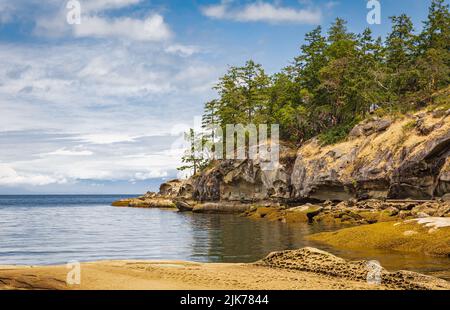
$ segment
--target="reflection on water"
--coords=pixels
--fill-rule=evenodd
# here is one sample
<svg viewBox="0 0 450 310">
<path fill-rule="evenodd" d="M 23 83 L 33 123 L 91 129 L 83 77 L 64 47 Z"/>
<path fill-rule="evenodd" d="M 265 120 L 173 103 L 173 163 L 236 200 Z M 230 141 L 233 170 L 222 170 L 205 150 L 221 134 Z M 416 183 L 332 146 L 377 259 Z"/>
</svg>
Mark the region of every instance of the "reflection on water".
<svg viewBox="0 0 450 310">
<path fill-rule="evenodd" d="M 433 274 L 450 279 L 450 260 L 446 258 L 435 258 L 414 255 L 368 251 L 361 252 L 338 250 L 305 240 L 305 235 L 326 230 L 326 227 L 304 224 L 288 225 L 276 222 L 254 221 L 234 215 L 214 215 L 182 213 L 167 210 L 115 208 L 108 205 L 118 197 L 110 196 L 0 196 L 0 264 L 61 264 L 72 260 L 89 261 L 112 259 L 132 259 L 189 260 L 203 262 L 250 262 L 258 260 L 272 251 L 300 248 L 306 246 L 318 247 L 346 258 L 355 259 L 377 259 L 387 268 L 393 270 L 402 269 L 415 270 Z"/>
<path fill-rule="evenodd" d="M 308 225 L 289 226 L 278 222 L 254 221 L 234 215 L 216 215 L 194 214 L 186 213 L 177 215 L 185 217 L 193 228 L 192 258 L 195 260 L 221 262 L 253 262 L 265 256 L 272 251 L 290 249 L 294 249 L 306 246 L 316 246 L 302 237 L 320 230 L 320 228 Z"/>
</svg>

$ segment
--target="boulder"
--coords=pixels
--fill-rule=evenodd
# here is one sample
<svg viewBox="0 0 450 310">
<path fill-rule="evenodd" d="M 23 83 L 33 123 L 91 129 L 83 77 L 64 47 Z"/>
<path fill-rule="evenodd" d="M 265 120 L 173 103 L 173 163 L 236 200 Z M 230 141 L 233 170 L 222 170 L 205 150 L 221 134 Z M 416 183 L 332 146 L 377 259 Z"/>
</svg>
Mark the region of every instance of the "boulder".
<svg viewBox="0 0 450 310">
<path fill-rule="evenodd" d="M 193 211 L 194 207 L 194 206 L 185 201 L 179 200 L 174 200 L 173 202 L 176 206 L 180 213 L 181 212 L 188 212 Z"/>
<path fill-rule="evenodd" d="M 183 183 L 183 181 L 176 179 L 164 183 L 160 185 L 159 194 L 158 192 L 159 196 L 161 196 L 170 198 L 172 197 L 173 198 L 177 196 L 181 187 Z"/>
<path fill-rule="evenodd" d="M 375 133 L 381 132 L 386 130 L 392 123 L 392 121 L 387 119 L 373 119 L 366 122 L 359 124 L 353 128 L 349 135 L 350 137 L 354 137 L 369 136 Z"/>
</svg>

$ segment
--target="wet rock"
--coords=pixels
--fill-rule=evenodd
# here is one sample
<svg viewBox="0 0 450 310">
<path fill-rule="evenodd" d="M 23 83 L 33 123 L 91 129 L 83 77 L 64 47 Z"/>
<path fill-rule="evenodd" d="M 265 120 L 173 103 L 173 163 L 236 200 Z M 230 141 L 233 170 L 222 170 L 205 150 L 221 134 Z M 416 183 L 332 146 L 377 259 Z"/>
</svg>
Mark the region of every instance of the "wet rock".
<svg viewBox="0 0 450 310">
<path fill-rule="evenodd" d="M 249 210 L 252 206 L 250 204 L 232 203 L 228 202 L 218 203 L 214 203 L 204 203 L 196 204 L 192 210 L 192 212 L 197 213 L 206 213 L 223 214 L 242 213 Z"/>
<path fill-rule="evenodd" d="M 180 213 L 181 212 L 188 212 L 193 211 L 194 207 L 194 206 L 185 201 L 179 200 L 175 200 L 173 201 Z"/>
<path fill-rule="evenodd" d="M 385 210 L 386 213 L 390 216 L 394 216 L 399 214 L 399 209 L 398 209 L 394 207 L 391 206 L 386 209 Z"/>
<path fill-rule="evenodd" d="M 410 211 L 402 210 L 398 213 L 400 214 L 398 215 L 400 219 L 405 219 L 413 216 L 412 212 Z"/>
<path fill-rule="evenodd" d="M 128 207 L 135 208 L 175 208 L 175 206 L 171 199 L 162 198 L 158 197 L 159 198 L 153 198 L 145 199 L 143 198 L 133 199 L 129 201 Z"/>
</svg>

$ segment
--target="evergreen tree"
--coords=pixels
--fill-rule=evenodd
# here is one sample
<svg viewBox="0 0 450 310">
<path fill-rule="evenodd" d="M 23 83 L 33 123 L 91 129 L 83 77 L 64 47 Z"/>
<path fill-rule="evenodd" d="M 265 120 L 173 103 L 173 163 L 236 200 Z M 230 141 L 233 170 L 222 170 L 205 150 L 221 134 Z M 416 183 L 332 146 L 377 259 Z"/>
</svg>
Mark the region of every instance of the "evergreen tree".
<svg viewBox="0 0 450 310">
<path fill-rule="evenodd" d="M 364 118 L 373 106 L 382 108 L 381 112 L 395 110 L 407 111 L 418 107 L 418 103 L 427 104 L 438 90 L 449 87 L 450 77 L 450 22 L 449 5 L 443 0 L 432 0 L 428 16 L 421 34 L 415 35 L 412 20 L 405 14 L 391 17 L 392 29 L 384 42 L 381 38 L 374 38 L 369 28 L 357 35 L 348 31 L 345 20 L 337 18 L 324 37 L 320 26 L 305 34 L 305 42 L 300 48 L 300 55 L 295 58 L 292 64 L 272 76 L 267 75 L 261 65 L 249 60 L 241 67 L 230 67 L 228 71 L 219 81 L 215 88 L 219 94 L 219 98 L 206 103 L 203 118 L 203 128 L 212 133 L 206 138 L 214 142 L 215 138 L 211 128 L 219 124 L 224 130 L 226 124 L 247 124 L 252 123 L 280 124 L 281 140 L 301 143 L 318 134 L 324 143 L 332 143 L 344 138 L 358 120 Z M 183 162 L 187 164 L 180 169 L 193 169 L 195 173 L 208 162 L 195 156 L 194 148 L 191 144 L 190 152 L 183 157 Z M 193 137 L 194 144 L 205 144 L 204 140 Z M 188 136 L 193 136 L 193 131 Z"/>
<path fill-rule="evenodd" d="M 324 66 L 326 61 L 324 52 L 327 45 L 326 39 L 322 34 L 322 28 L 319 26 L 305 35 L 305 40 L 307 43 L 301 46 L 301 55 L 295 58 L 293 67 L 287 69 L 293 73 L 295 81 L 300 82 L 300 87 L 305 89 L 310 93 L 314 92 L 320 83 L 319 78 L 319 71 Z"/>
<path fill-rule="evenodd" d="M 424 23 L 424 28 L 420 36 L 420 55 L 416 64 L 419 71 L 419 84 L 425 100 L 429 99 L 434 91 L 441 87 L 449 84 L 450 79 L 449 75 L 450 57 L 450 23 L 449 4 L 446 5 L 443 0 L 433 0 L 429 10 L 428 19 Z"/>
<path fill-rule="evenodd" d="M 222 126 L 229 124 L 236 124 L 240 123 L 245 125 L 253 122 L 254 123 L 260 122 L 265 116 L 263 112 L 267 104 L 268 92 L 267 90 L 270 84 L 270 79 L 265 73 L 261 65 L 250 60 L 242 67 L 231 67 L 225 75 L 220 80 L 215 88 L 218 92 L 220 96 L 218 114 L 220 117 Z"/>
<path fill-rule="evenodd" d="M 205 158 L 203 151 L 203 146 L 204 142 L 203 138 L 195 134 L 194 129 L 191 128 L 185 135 L 185 139 L 189 144 L 189 146 L 182 157 L 181 160 L 184 165 L 176 169 L 182 171 L 189 170 L 195 175 L 202 170 L 207 166 L 209 162 L 208 158 Z"/>
<path fill-rule="evenodd" d="M 390 17 L 393 24 L 392 31 L 388 36 L 386 44 L 386 48 L 387 66 L 389 70 L 389 87 L 393 96 L 394 96 L 390 101 L 396 101 L 401 100 L 402 96 L 416 90 L 417 82 L 417 73 L 415 69 L 415 63 L 417 51 L 417 36 L 414 35 L 413 30 L 413 24 L 410 18 L 406 14 L 401 14 L 403 15 Z"/>
<path fill-rule="evenodd" d="M 445 4 L 445 0 L 432 0 L 431 7 L 430 5 L 427 21 L 424 22 L 424 27 L 423 31 L 420 36 L 421 42 L 421 48 L 423 52 L 430 48 L 441 50 L 445 50 L 449 51 L 450 47 L 450 22 L 449 5 Z"/>
<path fill-rule="evenodd" d="M 357 53 L 355 36 L 347 31 L 346 24 L 344 20 L 338 18 L 332 25 L 329 31 L 328 45 L 325 51 L 325 55 L 328 62 L 319 72 L 320 81 L 321 83 L 317 91 L 321 94 L 318 119 L 325 123 L 324 128 L 337 125 L 345 121 L 353 116 L 345 112 L 353 112 L 355 103 L 353 99 L 355 98 L 355 73 L 357 62 Z"/>
</svg>

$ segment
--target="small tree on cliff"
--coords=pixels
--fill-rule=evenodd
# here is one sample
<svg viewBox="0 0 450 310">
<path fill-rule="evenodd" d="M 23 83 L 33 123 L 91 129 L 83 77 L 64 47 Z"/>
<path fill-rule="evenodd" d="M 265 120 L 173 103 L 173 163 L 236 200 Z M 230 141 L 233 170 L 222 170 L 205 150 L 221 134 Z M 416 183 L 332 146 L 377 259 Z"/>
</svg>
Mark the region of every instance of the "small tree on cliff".
<svg viewBox="0 0 450 310">
<path fill-rule="evenodd" d="M 203 138 L 195 134 L 194 129 L 191 128 L 185 135 L 185 140 L 190 144 L 184 153 L 184 154 L 181 160 L 184 165 L 176 169 L 180 171 L 184 171 L 188 170 L 192 171 L 194 175 L 199 171 L 203 169 L 208 165 L 209 161 L 204 155 L 202 151 L 202 147 L 205 142 Z"/>
</svg>

